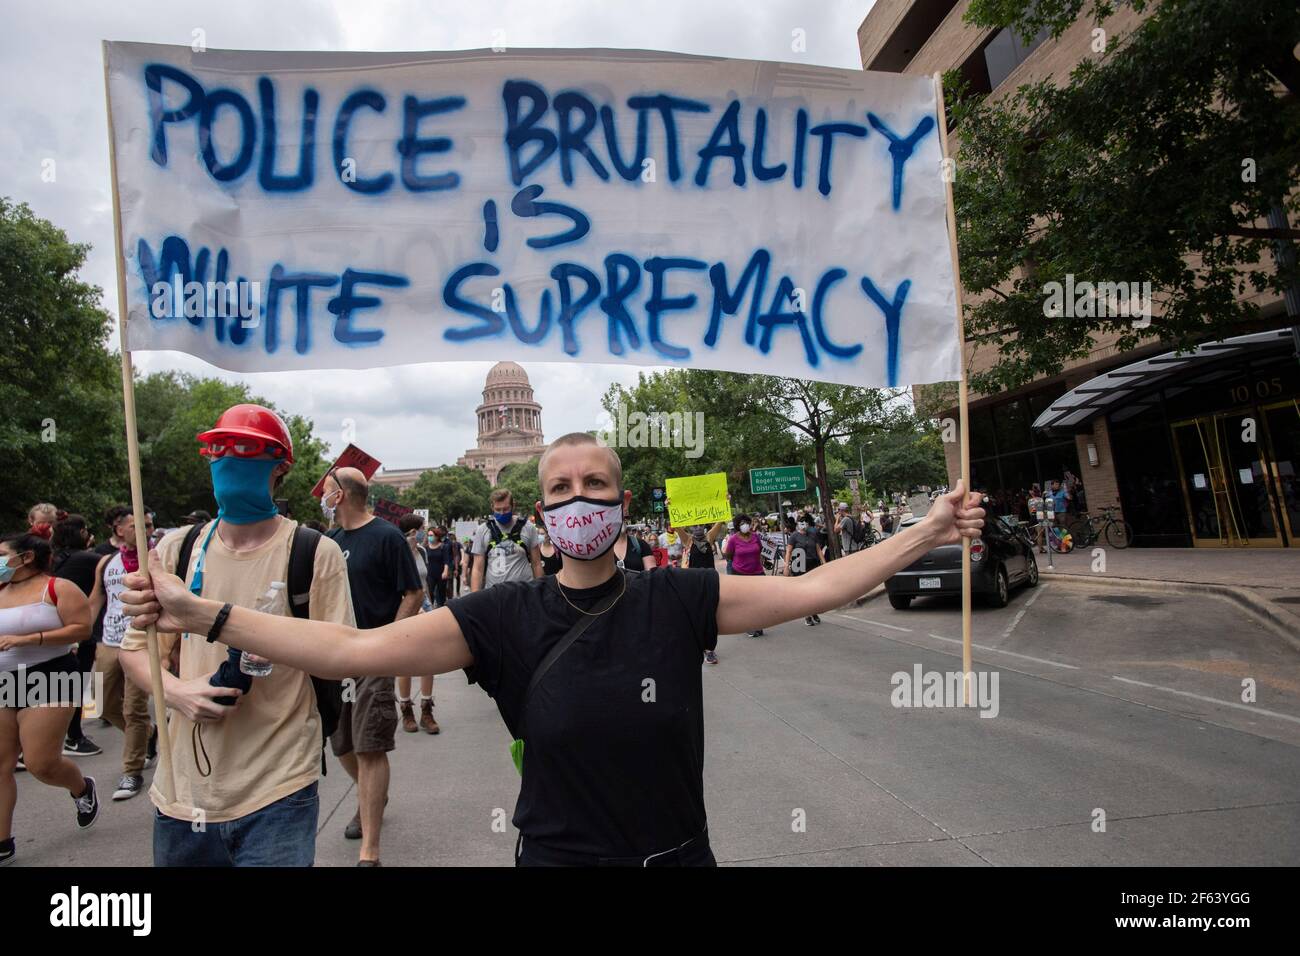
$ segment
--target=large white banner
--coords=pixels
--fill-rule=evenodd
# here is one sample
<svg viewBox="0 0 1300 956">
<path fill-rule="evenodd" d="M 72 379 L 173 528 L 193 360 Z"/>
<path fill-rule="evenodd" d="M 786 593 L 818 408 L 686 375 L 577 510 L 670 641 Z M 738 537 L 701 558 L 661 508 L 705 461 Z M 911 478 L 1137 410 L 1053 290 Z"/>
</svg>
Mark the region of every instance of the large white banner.
<svg viewBox="0 0 1300 956">
<path fill-rule="evenodd" d="M 196 52 L 186 47 L 108 42 L 106 52 L 128 292 L 127 348 L 179 350 L 229 370 L 378 367 L 416 362 L 501 359 L 691 366 L 879 386 L 957 379 L 959 352 L 934 87 L 930 78 L 628 50 L 531 50 L 419 53 Z"/>
</svg>

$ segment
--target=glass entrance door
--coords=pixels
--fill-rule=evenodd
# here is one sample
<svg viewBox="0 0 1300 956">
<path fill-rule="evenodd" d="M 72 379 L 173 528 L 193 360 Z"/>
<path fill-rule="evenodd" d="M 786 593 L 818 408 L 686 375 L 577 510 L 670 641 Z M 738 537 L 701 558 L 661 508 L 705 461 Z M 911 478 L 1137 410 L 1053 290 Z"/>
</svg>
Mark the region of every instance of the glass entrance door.
<svg viewBox="0 0 1300 956">
<path fill-rule="evenodd" d="M 1269 443 L 1269 433 L 1255 410 L 1249 408 L 1235 413 L 1220 413 L 1173 424 L 1173 432 L 1190 526 L 1196 547 L 1283 546 L 1274 489 L 1275 473 L 1280 477 Z"/>
<path fill-rule="evenodd" d="M 1282 516 L 1290 543 L 1295 546 L 1300 530 L 1300 462 L 1300 402 L 1293 400 L 1266 407 L 1264 413 L 1268 433 L 1274 482 Z"/>
</svg>

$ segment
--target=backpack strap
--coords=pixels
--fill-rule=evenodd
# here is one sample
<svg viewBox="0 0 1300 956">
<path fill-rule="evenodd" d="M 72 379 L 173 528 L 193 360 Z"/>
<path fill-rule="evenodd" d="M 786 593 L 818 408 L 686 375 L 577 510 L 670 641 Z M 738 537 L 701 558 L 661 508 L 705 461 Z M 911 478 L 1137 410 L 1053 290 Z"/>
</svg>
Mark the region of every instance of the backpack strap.
<svg viewBox="0 0 1300 956">
<path fill-rule="evenodd" d="M 292 614 L 297 618 L 308 619 L 310 614 L 310 593 L 314 572 L 314 559 L 321 537 L 320 532 L 299 524 L 295 529 L 291 546 L 287 583 Z"/>
<path fill-rule="evenodd" d="M 178 552 L 177 562 L 174 571 L 188 586 L 189 565 L 195 543 L 202 530 L 202 523 L 189 526 Z"/>
<path fill-rule="evenodd" d="M 493 547 L 507 539 L 522 544 L 522 532 L 521 527 L 523 520 L 517 515 L 508 532 L 501 532 L 500 523 L 493 518 L 489 524 L 489 530 L 492 541 L 488 548 Z"/>
<path fill-rule="evenodd" d="M 55 579 L 52 575 L 48 580 L 47 587 L 47 591 L 52 605 L 57 607 L 58 603 L 58 599 L 55 587 Z"/>
</svg>

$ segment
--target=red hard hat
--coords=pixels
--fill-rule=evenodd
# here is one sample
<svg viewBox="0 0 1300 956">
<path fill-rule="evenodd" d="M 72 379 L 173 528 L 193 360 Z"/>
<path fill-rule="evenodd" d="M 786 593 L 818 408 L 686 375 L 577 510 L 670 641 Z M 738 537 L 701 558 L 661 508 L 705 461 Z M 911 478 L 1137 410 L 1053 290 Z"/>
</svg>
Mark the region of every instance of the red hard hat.
<svg viewBox="0 0 1300 956">
<path fill-rule="evenodd" d="M 259 438 L 280 445 L 286 452 L 286 460 L 290 463 L 294 462 L 292 441 L 288 428 L 278 415 L 266 407 L 254 404 L 240 404 L 231 407 L 221 414 L 212 429 L 197 434 L 198 441 L 206 443 L 219 436 L 238 436 Z"/>
</svg>

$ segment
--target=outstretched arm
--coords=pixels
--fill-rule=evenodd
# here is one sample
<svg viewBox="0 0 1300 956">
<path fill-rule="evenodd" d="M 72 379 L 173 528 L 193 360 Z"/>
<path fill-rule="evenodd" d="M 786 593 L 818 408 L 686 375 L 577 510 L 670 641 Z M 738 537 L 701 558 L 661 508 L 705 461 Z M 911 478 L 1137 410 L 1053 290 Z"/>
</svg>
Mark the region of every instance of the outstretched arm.
<svg viewBox="0 0 1300 956">
<path fill-rule="evenodd" d="M 224 644 L 326 678 L 446 673 L 472 665 L 473 657 L 453 614 L 445 607 L 379 628 L 362 630 L 339 624 L 258 613 L 246 608 L 233 607 L 218 639 Z M 135 628 L 143 628 L 152 623 L 165 632 L 190 632 L 199 640 L 210 631 L 222 606 L 220 602 L 192 595 L 179 578 L 166 572 L 156 552 L 149 553 L 151 582 L 142 574 L 127 575 L 122 600 Z"/>
<path fill-rule="evenodd" d="M 878 545 L 823 565 L 799 577 L 752 577 L 729 575 L 720 577 L 717 625 L 721 634 L 752 631 L 835 609 L 855 600 L 938 545 L 954 543 L 965 537 L 977 537 L 983 526 L 984 510 L 979 506 L 981 497 L 978 493 L 966 494 L 960 482 L 953 492 L 936 500 L 925 520 Z"/>
</svg>

